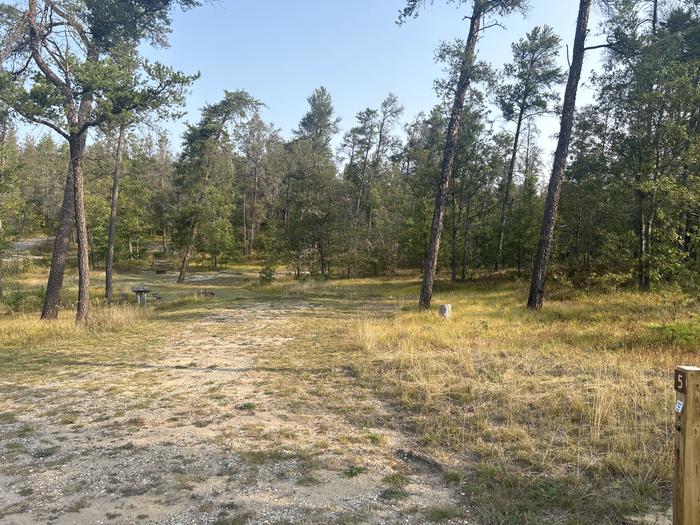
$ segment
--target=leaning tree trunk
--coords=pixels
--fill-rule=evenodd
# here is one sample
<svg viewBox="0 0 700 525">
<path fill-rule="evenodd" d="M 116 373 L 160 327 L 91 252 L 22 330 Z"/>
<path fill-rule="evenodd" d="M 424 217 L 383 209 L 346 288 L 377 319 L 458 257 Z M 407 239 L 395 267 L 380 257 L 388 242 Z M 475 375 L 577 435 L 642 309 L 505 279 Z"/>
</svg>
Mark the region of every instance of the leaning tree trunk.
<svg viewBox="0 0 700 525">
<path fill-rule="evenodd" d="M 177 281 L 178 284 L 183 284 L 185 281 L 190 259 L 191 259 L 194 249 L 194 242 L 196 238 L 197 232 L 197 226 L 196 224 L 192 226 L 189 241 L 185 249 L 181 263 L 179 275 Z"/>
<path fill-rule="evenodd" d="M 69 164 L 64 193 L 63 202 L 60 210 L 58 227 L 55 236 L 51 263 L 41 316 L 41 320 L 55 320 L 58 316 L 60 301 L 60 294 L 62 289 L 66 262 L 70 244 L 70 240 L 74 214 L 74 189 L 72 164 Z"/>
<path fill-rule="evenodd" d="M 447 132 L 446 141 L 438 186 L 434 213 L 431 229 L 431 237 L 425 264 L 423 280 L 419 303 L 419 307 L 424 310 L 429 309 L 431 304 L 434 284 L 437 268 L 446 202 L 448 197 L 449 183 L 452 173 L 457 149 L 460 127 L 466 95 L 471 81 L 476 50 L 483 12 L 481 6 L 477 3 L 472 14 L 470 28 L 463 59 L 450 120 Z"/>
<path fill-rule="evenodd" d="M 86 131 L 81 134 L 71 136 L 69 143 L 73 170 L 74 199 L 75 207 L 76 233 L 78 248 L 78 264 L 79 280 L 78 301 L 76 317 L 76 321 L 81 322 L 87 319 L 89 308 L 89 291 L 90 279 L 89 256 L 89 244 L 85 206 L 83 159 L 85 148 L 85 139 Z"/>
<path fill-rule="evenodd" d="M 115 160 L 115 165 L 113 175 L 113 184 L 111 196 L 111 208 L 108 232 L 108 241 L 105 270 L 105 298 L 107 303 L 111 303 L 113 299 L 113 274 L 114 252 L 115 241 L 119 190 L 121 176 L 126 127 L 125 125 L 120 125 Z"/>
<path fill-rule="evenodd" d="M 566 167 L 572 133 L 578 88 L 583 67 L 590 9 L 592 0 L 580 0 L 572 62 L 566 89 L 561 120 L 561 128 L 554 160 L 553 170 L 549 185 L 538 251 L 535 259 L 528 302 L 528 309 L 539 310 L 543 305 L 548 266 L 550 258 L 556 224 L 564 174 Z"/>
</svg>

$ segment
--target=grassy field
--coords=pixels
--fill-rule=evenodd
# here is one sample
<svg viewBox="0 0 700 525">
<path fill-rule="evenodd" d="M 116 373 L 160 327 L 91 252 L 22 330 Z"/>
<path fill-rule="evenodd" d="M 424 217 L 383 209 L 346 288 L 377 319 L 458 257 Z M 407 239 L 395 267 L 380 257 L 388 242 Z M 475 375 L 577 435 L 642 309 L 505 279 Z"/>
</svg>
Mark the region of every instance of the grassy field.
<svg viewBox="0 0 700 525">
<path fill-rule="evenodd" d="M 554 286 L 544 312 L 534 314 L 524 308 L 526 284 L 512 279 L 486 277 L 462 284 L 438 283 L 436 303 L 453 303 L 454 317 L 450 321 L 415 310 L 419 281 L 410 275 L 391 279 L 293 282 L 286 279 L 264 287 L 256 282 L 254 267 L 240 267 L 220 274 L 201 273 L 187 286 L 175 286 L 173 277 L 134 272 L 118 276 L 121 289 L 144 281 L 164 295 L 164 301 L 145 310 L 96 307 L 87 327 L 74 327 L 71 312 L 64 312 L 59 323 L 38 323 L 31 298 L 23 302 L 27 312 L 0 316 L 0 384 L 7 397 L 0 407 L 6 421 L 22 420 L 22 403 L 14 389 L 46 384 L 47 377 L 71 372 L 76 362 L 105 363 L 150 361 L 165 339 L 213 316 L 248 315 L 226 344 L 239 344 L 235 337 L 281 337 L 270 352 L 270 342 L 247 349 L 256 369 L 267 372 L 252 379 L 259 389 L 273 393 L 276 418 L 285 422 L 284 414 L 321 414 L 329 421 L 341 418 L 343 426 L 321 437 L 298 426 L 269 438 L 305 454 L 322 449 L 335 458 L 359 445 L 375 447 L 387 457 L 396 452 L 398 435 L 411 442 L 422 462 L 439 470 L 440 482 L 453 498 L 426 508 L 406 504 L 397 515 L 420 515 L 415 522 L 436 521 L 483 524 L 621 524 L 656 511 L 663 514 L 670 505 L 672 414 L 674 398 L 670 373 L 677 364 L 700 364 L 700 310 L 697 303 L 675 292 L 644 294 L 626 291 L 599 293 Z M 377 491 L 392 500 L 415 492 L 399 472 L 382 474 Z M 6 289 L 37 297 L 43 278 L 40 270 L 20 274 Z M 330 459 L 322 472 L 338 470 L 337 476 L 371 480 L 372 464 L 336 464 Z M 284 324 L 260 331 L 254 316 L 266 320 L 266 308 L 287 308 L 274 319 Z M 0 433 L 0 444 L 19 443 L 14 429 Z M 197 365 L 199 344 L 191 344 L 187 354 Z M 211 338 L 226 330 L 208 323 Z M 200 298 L 203 289 L 215 291 L 215 299 Z M 252 451 L 246 452 L 253 464 L 262 460 Z"/>
</svg>

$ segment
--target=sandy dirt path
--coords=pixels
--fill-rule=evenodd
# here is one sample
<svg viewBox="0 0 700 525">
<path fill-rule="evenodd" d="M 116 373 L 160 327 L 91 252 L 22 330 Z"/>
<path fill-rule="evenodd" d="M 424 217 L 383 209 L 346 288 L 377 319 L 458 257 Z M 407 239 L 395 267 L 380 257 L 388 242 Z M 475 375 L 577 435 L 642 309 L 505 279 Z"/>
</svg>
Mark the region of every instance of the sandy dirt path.
<svg viewBox="0 0 700 525">
<path fill-rule="evenodd" d="M 459 497 L 457 487 L 446 482 L 440 466 L 418 452 L 412 437 L 395 424 L 395 415 L 359 383 L 350 369 L 323 360 L 327 310 L 304 302 L 292 304 L 248 304 L 211 310 L 203 319 L 180 325 L 144 361 L 74 362 L 31 384 L 0 382 L 0 524 L 56 523 L 279 524 L 429 523 L 473 523 L 457 514 Z M 318 350 L 317 367 L 300 366 L 297 356 Z"/>
</svg>

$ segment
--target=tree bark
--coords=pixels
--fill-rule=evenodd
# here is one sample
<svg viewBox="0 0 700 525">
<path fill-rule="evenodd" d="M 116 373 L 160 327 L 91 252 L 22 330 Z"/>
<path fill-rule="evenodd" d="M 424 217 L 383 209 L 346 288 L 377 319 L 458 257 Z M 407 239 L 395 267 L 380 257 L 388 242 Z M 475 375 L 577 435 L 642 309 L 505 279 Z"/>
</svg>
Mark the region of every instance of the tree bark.
<svg viewBox="0 0 700 525">
<path fill-rule="evenodd" d="M 111 195 L 111 207 L 109 224 L 108 229 L 108 241 L 105 270 L 105 298 L 107 303 L 111 303 L 113 299 L 113 270 L 118 204 L 120 182 L 122 170 L 123 154 L 125 145 L 126 125 L 121 125 L 119 129 L 119 134 L 117 144 L 113 177 L 113 183 Z"/>
<path fill-rule="evenodd" d="M 467 91 L 471 83 L 474 62 L 483 12 L 481 5 L 476 3 L 472 14 L 469 33 L 462 63 L 459 80 L 457 85 L 454 102 L 448 127 L 446 141 L 438 186 L 433 219 L 431 229 L 431 238 L 426 259 L 422 287 L 419 300 L 419 307 L 423 310 L 429 309 L 431 305 L 434 283 L 436 275 L 445 208 L 448 195 L 449 184 L 453 169 L 455 160 L 464 105 Z"/>
<path fill-rule="evenodd" d="M 499 239 L 495 271 L 500 271 L 501 267 L 506 224 L 506 214 L 510 198 L 514 175 L 520 138 L 524 116 L 525 107 L 525 103 L 523 102 L 518 116 L 516 130 L 514 137 L 513 146 L 509 167 L 504 188 L 503 201 L 502 199 L 499 221 Z"/>
<path fill-rule="evenodd" d="M 242 210 L 243 228 L 243 236 L 244 256 L 249 256 L 249 249 L 247 217 L 247 191 L 244 187 L 243 195 Z"/>
<path fill-rule="evenodd" d="M 453 283 L 457 281 L 457 224 L 458 220 L 461 220 L 462 204 L 460 201 L 459 212 L 459 218 L 458 216 L 455 195 L 453 191 L 451 198 L 451 272 L 451 280 Z"/>
<path fill-rule="evenodd" d="M 188 268 L 189 262 L 193 253 L 194 247 L 194 243 L 197 233 L 197 226 L 195 223 L 192 227 L 189 241 L 185 249 L 182 260 L 179 275 L 177 281 L 178 284 L 184 284 Z"/>
<path fill-rule="evenodd" d="M 468 246 L 471 221 L 471 201 L 472 197 L 470 194 L 467 198 L 467 203 L 466 216 L 463 223 L 463 231 L 462 256 L 461 281 L 466 281 L 466 277 L 468 265 Z"/>
<path fill-rule="evenodd" d="M 252 254 L 254 247 L 256 235 L 256 232 L 259 226 L 257 213 L 258 199 L 259 171 L 258 166 L 256 161 L 254 173 L 253 194 L 253 199 L 251 211 L 249 240 L 250 244 L 250 253 Z"/>
<path fill-rule="evenodd" d="M 580 0 L 575 40 L 571 67 L 565 95 L 561 120 L 561 128 L 554 160 L 553 170 L 549 185 L 537 255 L 535 259 L 528 302 L 528 308 L 539 311 L 543 305 L 548 267 L 552 248 L 565 169 L 566 169 L 572 133 L 578 88 L 582 72 L 585 53 L 585 48 L 591 4 L 592 0 Z"/>
<path fill-rule="evenodd" d="M 74 199 L 76 228 L 78 251 L 78 261 L 79 281 L 78 300 L 76 316 L 76 321 L 81 322 L 87 319 L 89 308 L 89 293 L 90 279 L 89 256 L 89 244 L 85 206 L 83 160 L 87 131 L 81 134 L 71 136 L 69 143 L 73 170 Z"/>
<path fill-rule="evenodd" d="M 57 320 L 60 304 L 60 294 L 62 289 L 66 262 L 70 244 L 74 213 L 74 192 L 72 164 L 69 164 L 62 205 L 60 211 L 58 225 L 55 236 L 51 263 L 44 301 L 41 316 L 41 320 Z"/>
</svg>

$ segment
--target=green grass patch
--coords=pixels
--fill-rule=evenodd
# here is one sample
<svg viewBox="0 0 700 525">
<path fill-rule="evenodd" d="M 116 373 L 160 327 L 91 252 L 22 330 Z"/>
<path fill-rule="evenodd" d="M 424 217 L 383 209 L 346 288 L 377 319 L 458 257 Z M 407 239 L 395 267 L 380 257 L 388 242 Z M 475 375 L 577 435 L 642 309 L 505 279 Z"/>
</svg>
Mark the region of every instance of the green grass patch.
<svg viewBox="0 0 700 525">
<path fill-rule="evenodd" d="M 343 471 L 343 475 L 348 478 L 353 478 L 358 476 L 366 472 L 366 467 L 358 466 L 350 466 Z"/>
</svg>

